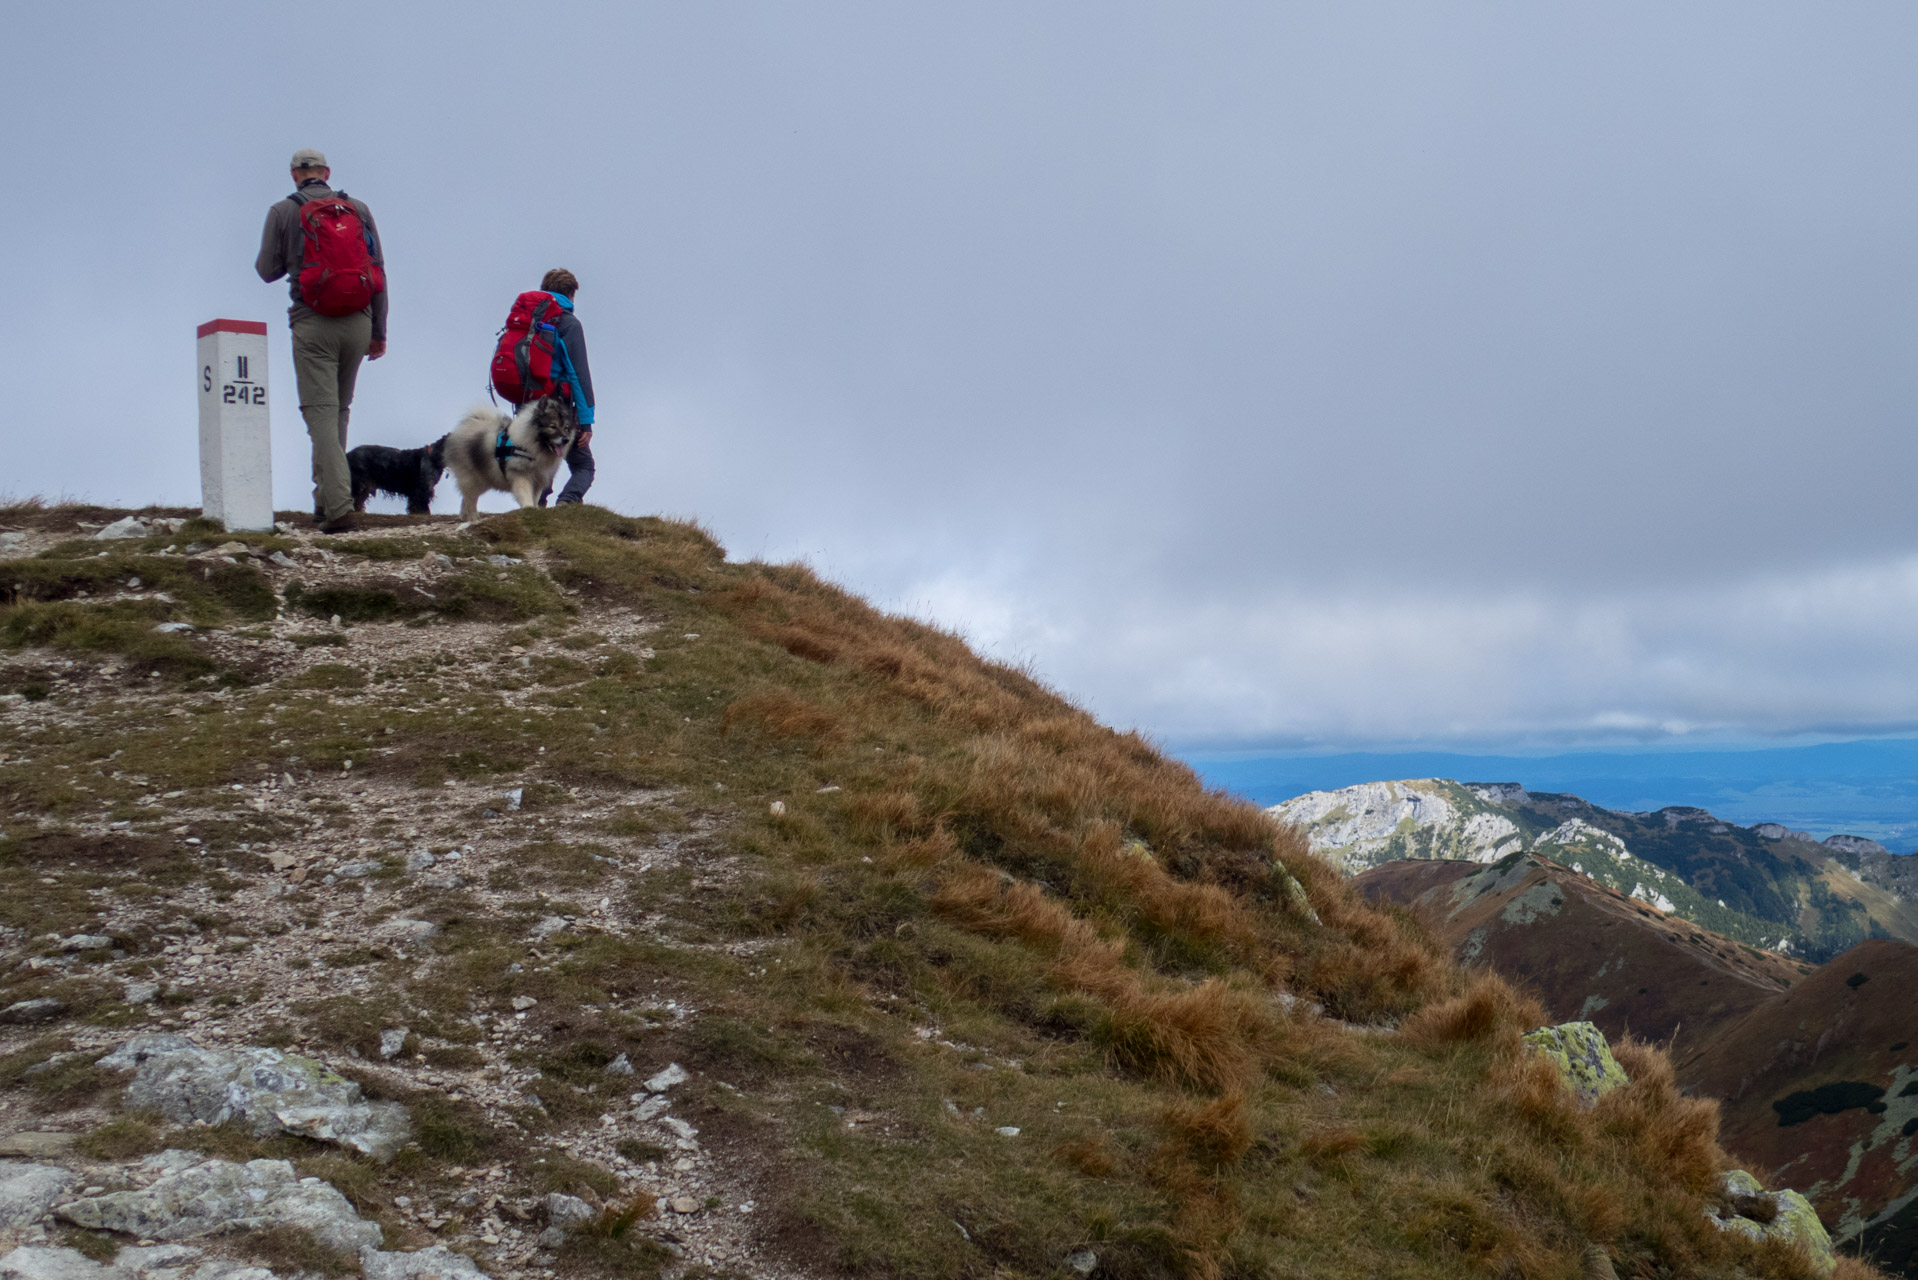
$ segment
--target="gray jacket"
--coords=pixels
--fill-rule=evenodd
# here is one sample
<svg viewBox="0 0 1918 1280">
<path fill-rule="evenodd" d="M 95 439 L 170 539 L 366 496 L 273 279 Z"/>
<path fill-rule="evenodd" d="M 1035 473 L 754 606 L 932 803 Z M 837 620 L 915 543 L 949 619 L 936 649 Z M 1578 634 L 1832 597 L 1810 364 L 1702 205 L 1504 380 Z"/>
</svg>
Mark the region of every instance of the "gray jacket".
<svg viewBox="0 0 1918 1280">
<path fill-rule="evenodd" d="M 303 263 L 303 234 L 299 220 L 300 201 L 289 197 L 270 206 L 255 269 L 263 281 L 272 282 L 284 276 L 289 277 L 291 301 L 289 320 L 295 322 L 317 315 L 301 300 L 298 277 Z M 384 269 L 383 249 L 375 222 L 366 204 L 358 199 L 341 195 L 354 207 L 372 238 L 372 261 Z M 387 292 L 383 288 L 371 302 L 372 338 L 377 343 L 386 337 L 388 302 Z M 337 195 L 322 179 L 313 178 L 301 183 L 298 194 L 309 200 Z"/>
</svg>

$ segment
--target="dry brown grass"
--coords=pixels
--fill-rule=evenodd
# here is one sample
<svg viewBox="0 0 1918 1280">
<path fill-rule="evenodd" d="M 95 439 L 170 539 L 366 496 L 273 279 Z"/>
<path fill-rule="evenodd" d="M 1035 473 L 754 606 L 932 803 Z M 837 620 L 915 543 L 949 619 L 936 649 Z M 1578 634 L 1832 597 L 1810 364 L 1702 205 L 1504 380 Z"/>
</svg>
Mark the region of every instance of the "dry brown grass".
<svg viewBox="0 0 1918 1280">
<path fill-rule="evenodd" d="M 819 705 L 782 688 L 771 687 L 752 691 L 730 703 L 721 716 L 721 731 L 728 734 L 737 731 L 757 732 L 775 741 L 806 741 L 823 750 L 838 744 L 846 735 L 846 722 L 839 712 Z"/>
<path fill-rule="evenodd" d="M 1715 1187 L 1718 1173 L 1733 1163 L 1717 1142 L 1719 1111 L 1717 1100 L 1684 1096 L 1676 1085 L 1672 1063 L 1664 1050 L 1629 1038 L 1615 1047 L 1614 1053 L 1630 1078 L 1630 1084 L 1602 1096 L 1594 1115 L 1599 1124 L 1614 1133 L 1628 1136 L 1635 1157 L 1648 1167 L 1660 1169 L 1671 1182 L 1696 1195 L 1705 1195 Z"/>
<path fill-rule="evenodd" d="M 1103 1136 L 1075 1139 L 1054 1149 L 1053 1157 L 1087 1177 L 1101 1179 L 1112 1177 L 1124 1164 L 1124 1154 Z"/>
<path fill-rule="evenodd" d="M 954 636 L 913 621 L 881 614 L 794 566 L 755 566 L 719 598 L 739 627 L 807 662 L 825 665 L 914 705 L 944 750 L 884 761 L 883 775 L 848 796 L 843 813 L 849 836 L 884 846 L 886 865 L 932 870 L 931 906 L 964 928 L 1031 948 L 1045 957 L 1053 986 L 1099 1002 L 1098 1034 L 1112 1063 L 1128 1072 L 1211 1091 L 1242 1089 L 1257 1081 L 1279 1041 L 1264 992 L 1295 985 L 1342 1017 L 1393 1019 L 1448 991 L 1452 974 L 1438 945 L 1362 904 L 1348 886 L 1252 805 L 1206 790 L 1191 772 L 1137 735 L 1113 732 L 1019 671 L 982 661 Z M 821 741 L 873 716 L 842 705 L 868 696 L 842 681 L 805 698 L 770 688 L 739 699 L 727 712 L 726 725 L 786 740 Z M 1287 879 L 1301 886 L 1322 924 L 1305 921 Z"/>
<path fill-rule="evenodd" d="M 1233 1091 L 1203 1103 L 1177 1102 L 1162 1114 L 1161 1123 L 1166 1132 L 1166 1145 L 1195 1166 L 1210 1173 L 1235 1166 L 1250 1149 L 1254 1140 L 1252 1117 L 1243 1092 Z"/>
<path fill-rule="evenodd" d="M 1492 973 L 1482 971 L 1472 974 L 1459 994 L 1424 1008 L 1406 1020 L 1399 1032 L 1406 1042 L 1431 1051 L 1462 1043 L 1487 1040 L 1500 1035 L 1514 1036 L 1543 1024 L 1545 1015 L 1537 1000 L 1520 992 Z"/>
<path fill-rule="evenodd" d="M 1061 989 L 1096 998 L 1105 1008 L 1103 1035 L 1111 1060 L 1126 1070 L 1200 1088 L 1218 1090 L 1247 1087 L 1258 1070 L 1260 1045 L 1271 1037 L 1271 1020 L 1256 1001 L 1213 977 L 1195 985 L 1171 984 L 1152 990 L 1145 975 L 1125 965 L 1123 943 L 1099 937 L 1092 927 L 1030 883 L 1004 883 L 998 874 L 974 866 L 958 870 L 932 895 L 933 908 L 983 933 L 1017 940 L 1055 958 L 1048 977 Z"/>
</svg>

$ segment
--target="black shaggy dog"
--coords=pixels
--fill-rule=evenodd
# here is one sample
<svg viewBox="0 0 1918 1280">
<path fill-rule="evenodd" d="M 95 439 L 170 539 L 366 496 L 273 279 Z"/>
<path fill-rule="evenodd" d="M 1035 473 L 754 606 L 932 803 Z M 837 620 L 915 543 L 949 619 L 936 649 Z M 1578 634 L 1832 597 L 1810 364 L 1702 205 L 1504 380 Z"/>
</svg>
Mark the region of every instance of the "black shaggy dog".
<svg viewBox="0 0 1918 1280">
<path fill-rule="evenodd" d="M 369 497 L 376 492 L 406 498 L 409 514 L 428 514 L 436 486 L 445 469 L 446 436 L 442 437 L 425 448 L 401 449 L 376 445 L 359 445 L 347 453 L 354 510 L 364 511 Z"/>
</svg>

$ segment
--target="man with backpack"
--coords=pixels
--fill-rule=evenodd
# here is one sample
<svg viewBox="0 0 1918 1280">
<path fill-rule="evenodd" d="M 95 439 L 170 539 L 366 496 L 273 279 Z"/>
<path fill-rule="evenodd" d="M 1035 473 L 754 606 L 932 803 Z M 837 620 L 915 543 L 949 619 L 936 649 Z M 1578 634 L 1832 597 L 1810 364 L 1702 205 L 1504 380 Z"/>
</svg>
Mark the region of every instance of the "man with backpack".
<svg viewBox="0 0 1918 1280">
<path fill-rule="evenodd" d="M 571 401 L 580 429 L 566 458 L 570 475 L 557 500 L 557 504 L 581 503 L 594 478 L 594 462 L 590 449 L 594 415 L 594 398 L 583 328 L 573 309 L 579 281 L 571 271 L 562 268 L 546 271 L 539 290 L 522 293 L 516 299 L 497 343 L 491 371 L 493 389 L 517 409 L 544 396 L 557 395 Z"/>
<path fill-rule="evenodd" d="M 361 359 L 378 359 L 386 353 L 387 298 L 383 254 L 373 217 L 365 204 L 329 187 L 330 169 L 322 152 L 302 147 L 291 159 L 294 193 L 269 208 L 255 269 L 264 282 L 290 277 L 289 316 L 300 405 L 312 445 L 316 524 L 324 534 L 357 528 L 345 451 L 350 408 Z"/>
</svg>

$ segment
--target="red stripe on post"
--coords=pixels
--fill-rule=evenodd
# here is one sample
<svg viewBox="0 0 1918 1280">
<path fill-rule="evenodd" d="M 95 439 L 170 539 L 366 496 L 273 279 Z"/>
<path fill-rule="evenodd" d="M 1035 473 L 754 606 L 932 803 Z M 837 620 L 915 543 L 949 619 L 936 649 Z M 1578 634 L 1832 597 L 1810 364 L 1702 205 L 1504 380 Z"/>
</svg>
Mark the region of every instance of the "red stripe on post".
<svg viewBox="0 0 1918 1280">
<path fill-rule="evenodd" d="M 222 332 L 265 336 L 269 330 L 264 322 L 224 319 L 217 319 L 201 324 L 197 330 L 197 337 L 204 337 L 210 334 Z"/>
</svg>

